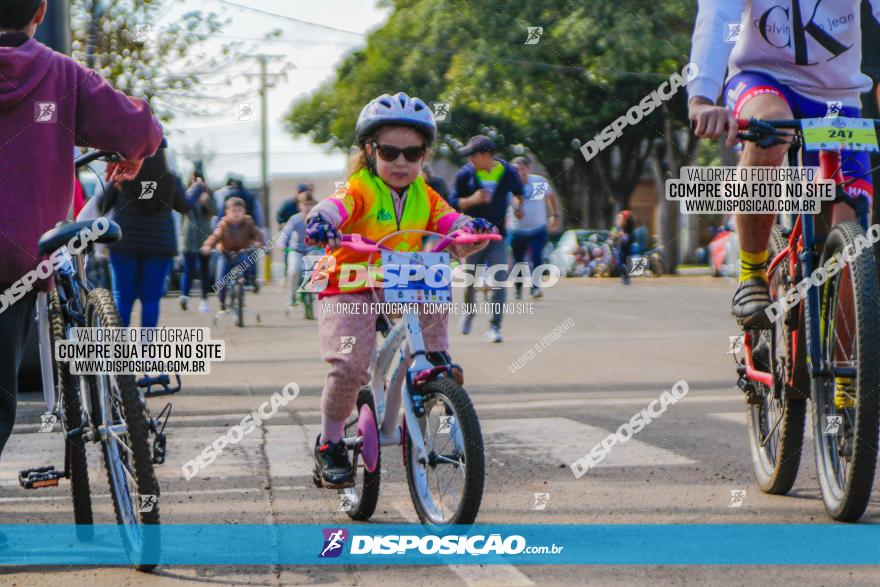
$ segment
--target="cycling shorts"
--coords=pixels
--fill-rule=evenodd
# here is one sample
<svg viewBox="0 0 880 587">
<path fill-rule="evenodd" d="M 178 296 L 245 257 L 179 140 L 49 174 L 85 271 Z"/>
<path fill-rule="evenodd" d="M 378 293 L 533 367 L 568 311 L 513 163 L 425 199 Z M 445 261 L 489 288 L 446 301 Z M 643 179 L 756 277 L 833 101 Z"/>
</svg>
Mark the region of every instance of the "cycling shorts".
<svg viewBox="0 0 880 587">
<path fill-rule="evenodd" d="M 835 109 L 838 115 L 846 117 L 860 117 L 860 109 L 853 107 L 846 107 L 839 103 L 814 100 L 796 92 L 767 74 L 743 71 L 728 79 L 724 87 L 725 105 L 733 111 L 735 117 L 739 118 L 745 104 L 755 96 L 769 94 L 777 96 L 786 102 L 796 118 L 822 118 L 828 116 Z M 872 197 L 873 193 L 870 158 L 869 153 L 861 151 L 842 150 L 841 155 L 843 177 L 849 182 L 846 191 L 851 195 L 863 194 Z M 819 167 L 818 151 L 803 151 L 803 166 Z"/>
</svg>

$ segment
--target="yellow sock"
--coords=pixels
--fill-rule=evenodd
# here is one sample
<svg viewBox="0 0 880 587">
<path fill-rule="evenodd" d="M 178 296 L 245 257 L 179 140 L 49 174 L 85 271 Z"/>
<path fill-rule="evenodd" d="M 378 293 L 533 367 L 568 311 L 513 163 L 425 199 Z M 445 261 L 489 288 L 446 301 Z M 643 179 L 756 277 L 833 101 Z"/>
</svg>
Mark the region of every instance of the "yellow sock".
<svg viewBox="0 0 880 587">
<path fill-rule="evenodd" d="M 745 251 L 740 249 L 740 258 L 741 268 L 739 280 L 741 282 L 754 277 L 759 277 L 766 280 L 766 271 L 769 254 L 768 250 L 758 253 Z"/>
<path fill-rule="evenodd" d="M 835 389 L 834 404 L 836 409 L 840 410 L 854 407 L 855 403 L 855 391 L 852 378 L 848 377 L 841 377 L 839 376 L 835 378 Z"/>
</svg>

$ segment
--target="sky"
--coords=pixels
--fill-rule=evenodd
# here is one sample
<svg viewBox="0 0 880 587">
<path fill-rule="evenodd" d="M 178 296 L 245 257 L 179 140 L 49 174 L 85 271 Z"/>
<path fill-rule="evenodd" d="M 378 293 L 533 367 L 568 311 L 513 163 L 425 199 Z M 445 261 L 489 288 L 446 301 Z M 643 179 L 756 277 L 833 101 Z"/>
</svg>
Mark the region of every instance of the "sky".
<svg viewBox="0 0 880 587">
<path fill-rule="evenodd" d="M 275 84 L 268 93 L 270 174 L 342 171 L 346 156 L 338 152 L 328 153 L 323 146 L 313 144 L 307 137 L 293 138 L 283 127 L 282 118 L 295 100 L 312 92 L 324 81 L 332 78 L 337 64 L 350 52 L 365 45 L 365 33 L 381 25 L 388 17 L 391 9 L 378 7 L 376 0 L 166 0 L 171 8 L 161 14 L 154 28 L 160 31 L 162 25 L 191 10 L 215 13 L 232 21 L 213 39 L 203 44 L 207 52 L 218 51 L 221 44 L 236 40 L 257 39 L 276 28 L 284 31 L 279 39 L 261 44 L 261 53 L 281 56 L 295 67 L 288 70 L 286 80 L 275 77 Z M 209 118 L 179 115 L 167 127 L 170 145 L 185 172 L 189 168 L 182 154 L 200 142 L 216 156 L 205 165 L 209 183 L 219 181 L 229 172 L 239 173 L 248 178 L 258 178 L 260 173 L 260 127 L 258 83 L 259 66 L 255 60 L 234 65 L 235 71 L 255 75 L 247 77 L 254 96 L 241 102 L 255 103 L 257 109 L 250 120 L 240 120 L 238 100 L 221 115 Z M 269 72 L 277 72 L 281 68 L 270 60 Z M 208 83 L 222 78 L 204 78 Z M 285 20 L 283 15 L 303 22 Z"/>
</svg>

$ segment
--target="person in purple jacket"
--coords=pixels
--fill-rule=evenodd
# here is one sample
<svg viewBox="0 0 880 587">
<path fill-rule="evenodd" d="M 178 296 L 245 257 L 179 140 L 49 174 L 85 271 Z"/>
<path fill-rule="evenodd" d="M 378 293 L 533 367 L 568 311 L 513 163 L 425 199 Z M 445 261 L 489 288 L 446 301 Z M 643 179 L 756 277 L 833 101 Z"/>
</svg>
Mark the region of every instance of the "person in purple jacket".
<svg viewBox="0 0 880 587">
<path fill-rule="evenodd" d="M 115 90 L 97 74 L 34 40 L 33 35 L 47 13 L 47 0 L 0 0 L 0 375 L 0 454 L 11 433 L 16 413 L 18 370 L 29 329 L 32 323 L 37 291 L 49 291 L 51 280 L 38 280 L 25 295 L 6 295 L 10 287 L 38 265 L 37 245 L 39 237 L 68 215 L 74 190 L 74 166 L 71 154 L 76 144 L 117 152 L 124 158 L 120 163 L 108 166 L 108 180 L 134 179 L 143 159 L 155 153 L 162 140 L 162 130 L 144 101 L 129 97 Z"/>
</svg>

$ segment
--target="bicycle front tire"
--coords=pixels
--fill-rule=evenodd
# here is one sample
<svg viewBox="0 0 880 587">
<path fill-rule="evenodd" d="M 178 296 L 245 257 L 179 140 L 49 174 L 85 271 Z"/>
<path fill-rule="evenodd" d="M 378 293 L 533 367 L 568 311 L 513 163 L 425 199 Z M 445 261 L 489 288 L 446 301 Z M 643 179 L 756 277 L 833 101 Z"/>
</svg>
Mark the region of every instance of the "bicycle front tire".
<svg viewBox="0 0 880 587">
<path fill-rule="evenodd" d="M 880 391 L 880 340 L 876 337 L 880 324 L 880 288 L 874 256 L 869 246 L 841 268 L 839 272 L 825 282 L 820 293 L 820 331 L 823 362 L 831 369 L 838 369 L 834 362 L 849 363 L 856 362 L 853 404 L 852 408 L 838 409 L 835 404 L 836 383 L 829 377 L 816 377 L 812 382 L 814 441 L 818 476 L 826 512 L 835 520 L 849 522 L 858 520 L 867 508 L 872 490 L 878 451 L 878 434 L 880 430 L 880 401 L 877 396 Z M 857 241 L 867 238 L 861 226 L 854 222 L 842 222 L 830 232 L 823 251 L 822 264 L 839 252 L 860 250 Z M 835 323 L 847 320 L 846 314 L 840 315 L 840 304 L 835 298 L 843 282 L 851 287 L 852 313 L 845 332 L 851 339 L 856 361 L 841 361 L 834 359 L 838 352 L 845 352 L 845 344 L 835 339 Z M 841 416 L 840 425 L 852 428 L 851 454 L 847 457 L 841 454 L 841 438 L 825 432 L 832 416 Z M 843 468 L 842 461 L 849 463 Z"/>
<path fill-rule="evenodd" d="M 138 571 L 149 572 L 157 565 L 148 561 L 155 560 L 159 546 L 156 534 L 150 534 L 148 542 L 143 541 L 142 534 L 134 535 L 135 530 L 129 526 L 159 525 L 159 487 L 152 461 L 152 452 L 149 440 L 150 429 L 145 400 L 141 396 L 133 375 L 102 375 L 91 377 L 93 405 L 97 406 L 98 389 L 97 381 L 100 376 L 112 387 L 114 379 L 118 394 L 108 389 L 106 406 L 108 419 L 122 420 L 126 426 L 126 431 L 120 438 L 128 447 L 122 451 L 116 446 L 118 442 L 115 435 L 109 435 L 102 439 L 102 447 L 117 523 L 125 543 L 134 552 L 133 565 Z M 87 314 L 89 326 L 121 327 L 121 322 L 111 293 L 104 289 L 94 289 L 88 295 Z M 125 474 L 134 475 L 134 484 L 137 496 L 153 496 L 149 509 L 142 508 L 129 490 Z M 105 421 L 103 425 L 111 424 Z"/>
<path fill-rule="evenodd" d="M 423 384 L 424 405 L 428 408 L 439 400 L 450 410 L 455 419 L 448 436 L 453 437 L 460 431 L 460 446 L 453 447 L 464 466 L 464 478 L 461 485 L 461 496 L 454 511 L 447 516 L 442 504 L 442 494 L 439 505 L 430 494 L 430 483 L 426 477 L 429 471 L 436 475 L 437 466 L 418 463 L 416 459 L 417 453 L 408 431 L 404 440 L 404 458 L 410 495 L 420 521 L 424 524 L 434 526 L 457 524 L 469 525 L 475 521 L 481 504 L 485 477 L 485 461 L 482 435 L 477 414 L 466 391 L 451 378 L 443 377 Z M 429 418 L 424 416 L 418 419 L 427 444 L 430 431 L 426 432 L 431 425 Z M 427 445 L 428 453 L 434 453 L 434 447 Z"/>
</svg>

